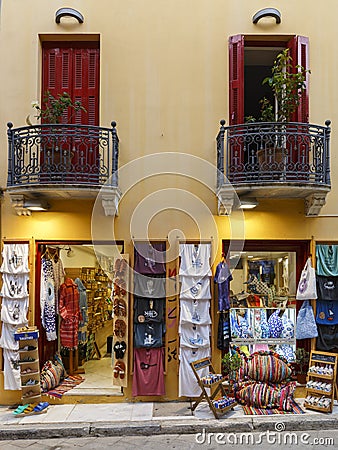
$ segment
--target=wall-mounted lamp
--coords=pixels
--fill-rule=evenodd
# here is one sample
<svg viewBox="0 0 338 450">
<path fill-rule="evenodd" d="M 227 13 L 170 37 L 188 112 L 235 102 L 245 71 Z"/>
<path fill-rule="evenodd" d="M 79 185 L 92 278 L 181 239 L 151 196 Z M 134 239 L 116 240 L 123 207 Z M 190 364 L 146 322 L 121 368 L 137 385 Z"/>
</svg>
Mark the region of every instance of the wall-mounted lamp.
<svg viewBox="0 0 338 450">
<path fill-rule="evenodd" d="M 24 201 L 23 208 L 25 208 L 31 211 L 47 211 L 50 209 L 50 205 L 44 200 L 38 199 L 28 199 Z"/>
<path fill-rule="evenodd" d="M 252 209 L 258 206 L 259 203 L 258 202 L 256 198 L 252 197 L 243 197 L 238 200 L 240 201 L 239 208 L 242 209 Z"/>
<path fill-rule="evenodd" d="M 265 8 L 260 10 L 253 16 L 252 21 L 255 24 L 257 24 L 259 20 L 265 17 L 271 17 L 275 18 L 276 22 L 276 24 L 280 24 L 281 22 L 281 15 L 280 11 L 275 8 Z"/>
<path fill-rule="evenodd" d="M 46 200 L 42 198 L 26 198 L 22 195 L 15 195 L 11 197 L 11 202 L 17 214 L 21 216 L 30 216 L 32 211 L 48 211 L 50 208 L 50 206 Z"/>
<path fill-rule="evenodd" d="M 84 21 L 84 16 L 78 11 L 72 8 L 61 8 L 55 12 L 55 22 L 58 24 L 60 24 L 62 16 L 63 17 L 71 17 L 76 19 L 81 25 Z"/>
</svg>

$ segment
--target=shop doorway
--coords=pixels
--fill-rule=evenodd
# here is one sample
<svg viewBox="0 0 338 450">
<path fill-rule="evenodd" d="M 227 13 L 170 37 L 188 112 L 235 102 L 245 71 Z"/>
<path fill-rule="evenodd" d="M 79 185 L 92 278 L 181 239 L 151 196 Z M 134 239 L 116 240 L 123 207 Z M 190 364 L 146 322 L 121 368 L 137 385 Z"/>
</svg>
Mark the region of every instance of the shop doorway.
<svg viewBox="0 0 338 450">
<path fill-rule="evenodd" d="M 113 319 L 112 284 L 113 261 L 124 249 L 123 242 L 109 243 L 103 243 L 94 247 L 91 242 L 50 242 L 37 242 L 37 249 L 35 287 L 35 323 L 39 330 L 39 358 L 42 366 L 47 360 L 53 360 L 56 353 L 60 354 L 68 374 L 73 375 L 80 375 L 85 380 L 68 393 L 72 395 L 121 395 L 122 389 L 113 385 L 112 351 Z M 65 313 L 69 317 L 73 310 L 74 318 L 78 311 L 76 326 L 65 327 Z"/>
</svg>

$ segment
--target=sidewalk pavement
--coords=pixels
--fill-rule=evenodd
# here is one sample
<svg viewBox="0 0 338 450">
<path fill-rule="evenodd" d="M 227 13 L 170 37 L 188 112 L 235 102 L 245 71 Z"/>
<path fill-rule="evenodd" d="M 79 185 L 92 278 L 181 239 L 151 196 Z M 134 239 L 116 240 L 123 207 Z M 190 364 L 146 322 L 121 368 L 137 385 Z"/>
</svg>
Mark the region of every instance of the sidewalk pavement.
<svg viewBox="0 0 338 450">
<path fill-rule="evenodd" d="M 205 431 L 225 433 L 276 430 L 284 427 L 283 431 L 338 430 L 338 403 L 336 400 L 332 415 L 303 409 L 305 414 L 282 414 L 263 416 L 244 415 L 242 407 L 237 405 L 229 412 L 215 419 L 207 403 L 201 403 L 193 414 L 190 409 L 190 402 L 145 402 L 131 403 L 50 405 L 45 413 L 17 417 L 13 413 L 13 409 L 6 406 L 0 406 L 0 440 L 57 438 L 64 437 L 115 436 L 134 435 L 175 434 L 191 434 Z M 297 402 L 301 407 L 304 401 L 297 398 Z"/>
</svg>

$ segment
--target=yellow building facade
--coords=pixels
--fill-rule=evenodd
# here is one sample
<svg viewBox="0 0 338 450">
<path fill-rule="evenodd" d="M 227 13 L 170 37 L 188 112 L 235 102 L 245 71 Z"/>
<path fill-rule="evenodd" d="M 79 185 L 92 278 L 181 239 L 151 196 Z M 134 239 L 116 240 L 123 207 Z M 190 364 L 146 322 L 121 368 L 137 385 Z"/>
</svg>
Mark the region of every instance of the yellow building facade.
<svg viewBox="0 0 338 450">
<path fill-rule="evenodd" d="M 97 3 L 88 0 L 63 2 L 4 0 L 0 3 L 1 109 L 0 185 L 2 189 L 0 233 L 3 243 L 24 242 L 30 245 L 29 325 L 35 325 L 39 294 L 37 286 L 39 246 L 49 244 L 61 248 L 91 244 L 93 240 L 108 246 L 111 241 L 119 241 L 133 268 L 135 241 L 165 242 L 168 256 L 166 277 L 178 270 L 178 245 L 184 241 L 211 243 L 211 266 L 214 273 L 228 240 L 243 243 L 250 242 L 247 251 L 294 252 L 293 244 L 299 242 L 298 268 L 314 250 L 317 243 L 335 244 L 337 219 L 337 158 L 335 149 L 338 87 L 334 76 L 338 58 L 332 43 L 336 28 L 336 1 L 330 0 L 321 9 L 315 1 L 275 1 L 268 5 L 260 0 L 242 0 L 235 2 L 191 0 L 166 2 L 162 0 L 141 2 L 134 0 L 121 2 L 102 0 Z M 325 127 L 325 120 L 331 120 L 330 151 L 330 169 L 331 183 L 314 214 L 308 214 L 304 193 L 256 195 L 257 183 L 247 184 L 245 189 L 233 182 L 231 206 L 227 214 L 220 212 L 216 181 L 217 155 L 216 137 L 220 129 L 220 120 L 225 119 L 225 126 L 232 124 L 229 103 L 230 76 L 229 38 L 240 34 L 256 48 L 281 47 L 294 36 L 308 37 L 309 95 L 309 123 Z M 110 215 L 104 207 L 106 191 L 91 190 L 89 184 L 79 189 L 70 181 L 42 189 L 43 181 L 31 186 L 8 186 L 8 138 L 6 124 L 12 121 L 14 129 L 27 126 L 26 117 L 38 124 L 31 104 L 35 99 L 41 104 L 43 93 L 44 48 L 54 43 L 90 43 L 99 49 L 98 84 L 97 126 L 110 129 L 115 120 L 119 143 L 119 175 L 117 197 L 108 197 L 114 206 Z M 165 351 L 165 394 L 160 400 L 179 399 L 179 349 L 178 326 L 179 296 L 171 295 L 178 314 L 169 316 L 170 305 L 167 297 Z M 115 397 L 115 401 L 157 399 L 157 397 L 132 396 L 133 362 L 132 344 L 133 340 L 132 294 L 129 298 L 128 337 L 130 347 L 127 351 L 128 371 L 122 396 Z M 47 199 L 49 211 L 18 215 L 18 197 L 25 198 Z M 211 351 L 214 364 L 219 370 L 222 352 L 217 347 L 217 304 L 212 301 Z M 239 195 L 248 192 L 259 199 L 256 209 L 245 211 L 235 209 Z M 18 402 L 20 391 L 4 390 L 3 372 L 0 372 L 1 403 Z M 260 11 L 256 24 L 252 19 Z M 213 299 L 216 290 L 212 282 Z M 261 11 L 269 7 L 275 11 Z M 115 207 L 118 198 L 118 214 Z"/>
</svg>

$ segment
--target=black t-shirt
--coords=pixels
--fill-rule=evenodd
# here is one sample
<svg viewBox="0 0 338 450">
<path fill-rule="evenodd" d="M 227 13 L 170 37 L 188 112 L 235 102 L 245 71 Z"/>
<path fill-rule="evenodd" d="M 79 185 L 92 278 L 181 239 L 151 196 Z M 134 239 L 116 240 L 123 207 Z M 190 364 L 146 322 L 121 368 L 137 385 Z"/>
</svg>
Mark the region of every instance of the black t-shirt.
<svg viewBox="0 0 338 450">
<path fill-rule="evenodd" d="M 155 322 L 163 322 L 165 299 L 151 299 L 142 297 L 138 297 L 134 296 L 134 323 Z"/>
<path fill-rule="evenodd" d="M 134 329 L 134 348 L 145 348 L 160 347 L 162 346 L 163 324 L 154 322 L 149 322 L 147 323 L 139 323 L 135 324 Z"/>
</svg>

